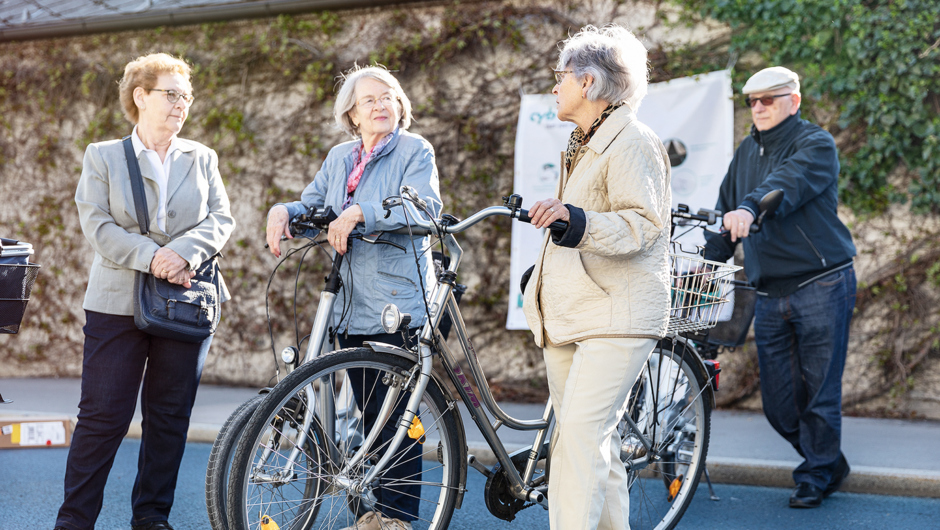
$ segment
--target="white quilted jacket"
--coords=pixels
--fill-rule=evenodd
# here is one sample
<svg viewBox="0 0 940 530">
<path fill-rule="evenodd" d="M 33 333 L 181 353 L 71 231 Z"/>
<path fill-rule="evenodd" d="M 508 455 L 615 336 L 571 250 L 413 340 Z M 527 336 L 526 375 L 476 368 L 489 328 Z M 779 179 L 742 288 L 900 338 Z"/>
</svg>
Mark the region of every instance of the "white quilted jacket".
<svg viewBox="0 0 940 530">
<path fill-rule="evenodd" d="M 570 175 L 561 174 L 556 196 L 563 202 L 583 209 L 587 220 L 583 236 L 574 249 L 553 244 L 548 230 L 524 296 L 524 312 L 538 346 L 563 345 L 588 338 L 607 337 L 631 337 L 660 338 L 665 335 L 670 301 L 668 247 L 671 203 L 670 166 L 666 149 L 656 135 L 625 105 L 613 112 L 575 157 Z"/>
</svg>

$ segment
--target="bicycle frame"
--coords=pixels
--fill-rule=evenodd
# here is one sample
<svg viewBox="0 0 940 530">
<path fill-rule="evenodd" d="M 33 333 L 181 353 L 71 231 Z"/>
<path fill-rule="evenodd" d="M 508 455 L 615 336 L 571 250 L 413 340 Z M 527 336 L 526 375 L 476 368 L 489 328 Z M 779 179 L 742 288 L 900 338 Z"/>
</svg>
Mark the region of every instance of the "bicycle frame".
<svg viewBox="0 0 940 530">
<path fill-rule="evenodd" d="M 522 215 L 518 208 L 490 207 L 478 212 L 462 222 L 448 226 L 438 226 L 423 219 L 409 197 L 409 190 L 402 188 L 402 198 L 388 201 L 387 207 L 403 206 L 421 230 L 441 237 L 451 259 L 449 267 L 439 275 L 438 281 L 429 298 L 428 310 L 430 319 L 425 323 L 420 335 L 418 349 L 418 362 L 420 366 L 416 387 L 410 398 L 394 439 L 383 457 L 360 482 L 360 486 L 374 481 L 382 471 L 405 437 L 417 410 L 417 405 L 431 377 L 431 359 L 435 352 L 440 354 L 447 374 L 503 469 L 509 482 L 511 494 L 520 500 L 537 503 L 547 508 L 546 487 L 534 488 L 530 485 L 553 418 L 552 400 L 547 402 L 541 418 L 534 420 L 520 420 L 505 413 L 495 401 L 490 391 L 453 294 L 456 276 L 463 253 L 453 234 L 461 232 L 489 217 L 499 215 L 519 219 Z M 503 424 L 515 430 L 536 430 L 534 442 L 528 449 L 525 469 L 521 476 L 496 432 Z M 445 312 L 450 315 L 462 354 L 469 364 L 471 373 L 480 393 L 479 399 L 460 366 L 456 355 L 436 332 Z M 629 470 L 640 470 L 648 465 L 652 444 L 629 416 L 624 419 L 646 449 L 646 453 L 638 459 L 624 463 Z M 347 469 L 360 462 L 372 445 L 366 442 Z M 386 396 L 383 410 L 389 406 L 390 396 Z M 497 418 L 491 425 L 487 412 Z M 476 468 L 485 474 L 490 474 L 488 470 Z"/>
<path fill-rule="evenodd" d="M 540 418 L 528 420 L 514 418 L 501 409 L 493 397 L 454 296 L 455 283 L 463 252 L 454 235 L 463 231 L 491 216 L 505 216 L 517 219 L 527 219 L 525 212 L 516 207 L 489 207 L 456 224 L 438 225 L 423 219 L 407 189 L 403 188 L 401 198 L 387 200 L 386 208 L 403 206 L 415 224 L 408 230 L 414 235 L 432 234 L 440 237 L 451 258 L 449 266 L 439 274 L 438 281 L 428 297 L 428 318 L 419 335 L 416 352 L 384 344 L 368 343 L 374 350 L 397 354 L 415 360 L 417 370 L 413 370 L 407 381 L 391 384 L 369 436 L 343 468 L 341 474 L 352 475 L 351 470 L 359 466 L 368 456 L 383 424 L 389 420 L 402 389 L 410 389 L 411 393 L 393 439 L 378 462 L 360 479 L 339 485 L 359 494 L 377 480 L 406 438 L 428 384 L 436 377 L 432 371 L 432 356 L 440 354 L 445 371 L 502 468 L 509 485 L 509 492 L 521 501 L 537 503 L 547 508 L 546 483 L 533 488 L 532 482 L 539 461 L 547 452 L 547 436 L 553 420 L 553 407 L 549 398 Z M 306 391 L 310 400 L 305 412 L 303 423 L 284 470 L 267 480 L 278 481 L 290 476 L 310 428 L 317 415 L 326 433 L 335 433 L 335 404 L 328 384 L 322 384 L 318 394 L 311 383 Z M 330 282 L 322 294 L 305 357 L 304 364 L 319 356 L 326 342 L 339 287 L 339 267 L 343 256 L 336 256 L 331 274 L 336 281 Z M 639 471 L 649 465 L 657 432 L 655 427 L 648 438 L 628 414 L 623 419 L 645 449 L 642 454 L 623 462 L 628 471 Z M 532 445 L 510 455 L 496 433 L 504 425 L 514 430 L 535 431 Z M 665 339 L 683 348 L 682 357 L 688 356 L 703 374 L 707 371 L 693 346 L 677 335 L 671 335 Z M 450 316 L 459 348 L 455 351 L 441 338 L 438 328 L 445 314 Z M 461 354 L 468 364 L 473 382 L 477 385 L 478 396 L 460 365 L 459 358 Z M 470 454 L 467 463 L 489 477 L 493 472 L 479 464 Z M 334 463 L 339 461 L 338 446 L 330 442 L 327 452 Z M 521 475 L 514 462 L 522 452 L 527 452 Z M 710 381 L 700 392 L 713 391 Z"/>
</svg>

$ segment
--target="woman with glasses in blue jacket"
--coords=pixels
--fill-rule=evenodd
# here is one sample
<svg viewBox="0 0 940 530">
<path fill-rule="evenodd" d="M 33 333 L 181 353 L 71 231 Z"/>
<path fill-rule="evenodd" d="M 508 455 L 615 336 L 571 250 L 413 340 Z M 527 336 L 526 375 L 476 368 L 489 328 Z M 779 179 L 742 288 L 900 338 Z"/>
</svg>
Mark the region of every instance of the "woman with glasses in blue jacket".
<svg viewBox="0 0 940 530">
<path fill-rule="evenodd" d="M 390 245 L 357 244 L 351 247 L 347 237 L 355 230 L 365 234 L 393 231 L 408 225 L 400 208 L 386 212 L 382 207 L 383 198 L 399 195 L 401 186 L 408 185 L 415 189 L 436 217 L 440 214 L 442 204 L 433 148 L 423 137 L 407 131 L 412 119 L 411 104 L 396 78 L 381 66 L 355 67 L 346 74 L 334 106 L 334 118 L 338 126 L 354 138 L 331 149 L 314 179 L 303 192 L 300 201 L 276 205 L 268 212 L 266 240 L 272 253 L 279 258 L 281 236 L 290 238 L 289 221 L 310 208 L 331 207 L 340 216 L 329 225 L 328 240 L 349 266 L 342 268 L 343 286 L 335 312 L 333 325 L 342 348 L 357 347 L 372 341 L 402 346 L 402 334 L 386 334 L 381 326 L 380 315 L 385 304 L 391 302 L 413 317 L 410 328 L 419 330 L 426 320 L 425 293 L 435 282 L 429 249 L 430 238 L 387 233 L 381 237 L 406 248 L 407 252 Z M 364 514 L 348 528 L 356 530 L 378 528 L 398 530 L 411 530 L 420 499 L 421 462 L 419 445 L 415 445 L 384 476 L 384 483 L 395 482 L 394 486 L 381 486 L 373 491 L 376 497 L 375 510 Z M 364 388 L 384 390 L 384 385 L 373 385 L 359 377 L 350 377 L 357 402 L 362 405 L 364 398 L 377 406 L 382 397 L 363 396 Z M 383 445 L 393 438 L 397 425 L 389 420 L 377 445 Z M 365 424 L 372 424 L 378 412 L 368 405 L 363 412 Z M 404 412 L 405 400 L 400 398 L 394 418 Z"/>
</svg>

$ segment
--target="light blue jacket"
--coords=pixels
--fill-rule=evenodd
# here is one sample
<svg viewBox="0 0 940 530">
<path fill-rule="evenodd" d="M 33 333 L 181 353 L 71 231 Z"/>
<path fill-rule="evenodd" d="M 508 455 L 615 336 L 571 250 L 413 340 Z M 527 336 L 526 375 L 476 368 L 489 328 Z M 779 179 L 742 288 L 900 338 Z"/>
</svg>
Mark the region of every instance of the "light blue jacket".
<svg viewBox="0 0 940 530">
<path fill-rule="evenodd" d="M 401 311 L 412 315 L 412 328 L 422 325 L 427 320 L 421 283 L 429 290 L 435 281 L 429 246 L 430 238 L 386 233 L 381 237 L 407 248 L 406 252 L 392 246 L 354 240 L 342 266 L 343 287 L 339 294 L 334 312 L 334 324 L 340 332 L 358 335 L 384 333 L 380 321 L 381 311 L 387 303 L 394 303 Z M 386 197 L 399 195 L 402 184 L 414 187 L 437 218 L 443 205 L 440 196 L 438 175 L 432 145 L 420 136 L 397 128 L 391 141 L 381 153 L 367 163 L 351 204 L 359 204 L 366 220 L 358 229 L 367 234 L 394 230 L 407 226 L 401 207 L 394 208 L 388 217 L 381 204 Z M 342 143 L 331 149 L 312 183 L 307 186 L 300 201 L 285 204 L 292 218 L 305 212 L 306 208 L 331 206 L 338 215 L 347 197 L 346 188 L 347 177 L 356 163 L 355 149 L 360 140 Z M 412 244 L 418 253 L 417 265 Z"/>
</svg>

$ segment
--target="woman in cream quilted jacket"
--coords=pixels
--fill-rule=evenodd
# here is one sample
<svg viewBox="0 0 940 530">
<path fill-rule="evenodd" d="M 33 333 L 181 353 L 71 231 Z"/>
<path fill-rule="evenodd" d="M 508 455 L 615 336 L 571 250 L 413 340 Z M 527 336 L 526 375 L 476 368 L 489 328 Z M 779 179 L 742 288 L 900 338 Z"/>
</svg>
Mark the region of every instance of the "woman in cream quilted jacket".
<svg viewBox="0 0 940 530">
<path fill-rule="evenodd" d="M 524 296 L 524 312 L 537 344 L 543 347 L 550 392 L 557 420 L 558 436 L 551 458 L 552 479 L 549 488 L 551 528 L 555 530 L 594 529 L 623 529 L 629 527 L 629 496 L 626 472 L 620 460 L 620 441 L 616 427 L 625 407 L 627 395 L 658 339 L 665 335 L 670 300 L 667 251 L 670 223 L 670 167 L 666 150 L 655 134 L 636 119 L 635 112 L 647 91 L 647 50 L 628 30 L 614 25 L 599 29 L 589 25 L 563 43 L 555 75 L 559 119 L 577 124 L 569 142 L 555 198 L 539 201 L 529 210 L 535 226 L 542 228 L 559 219 L 570 223 L 567 231 L 547 234 Z"/>
</svg>

